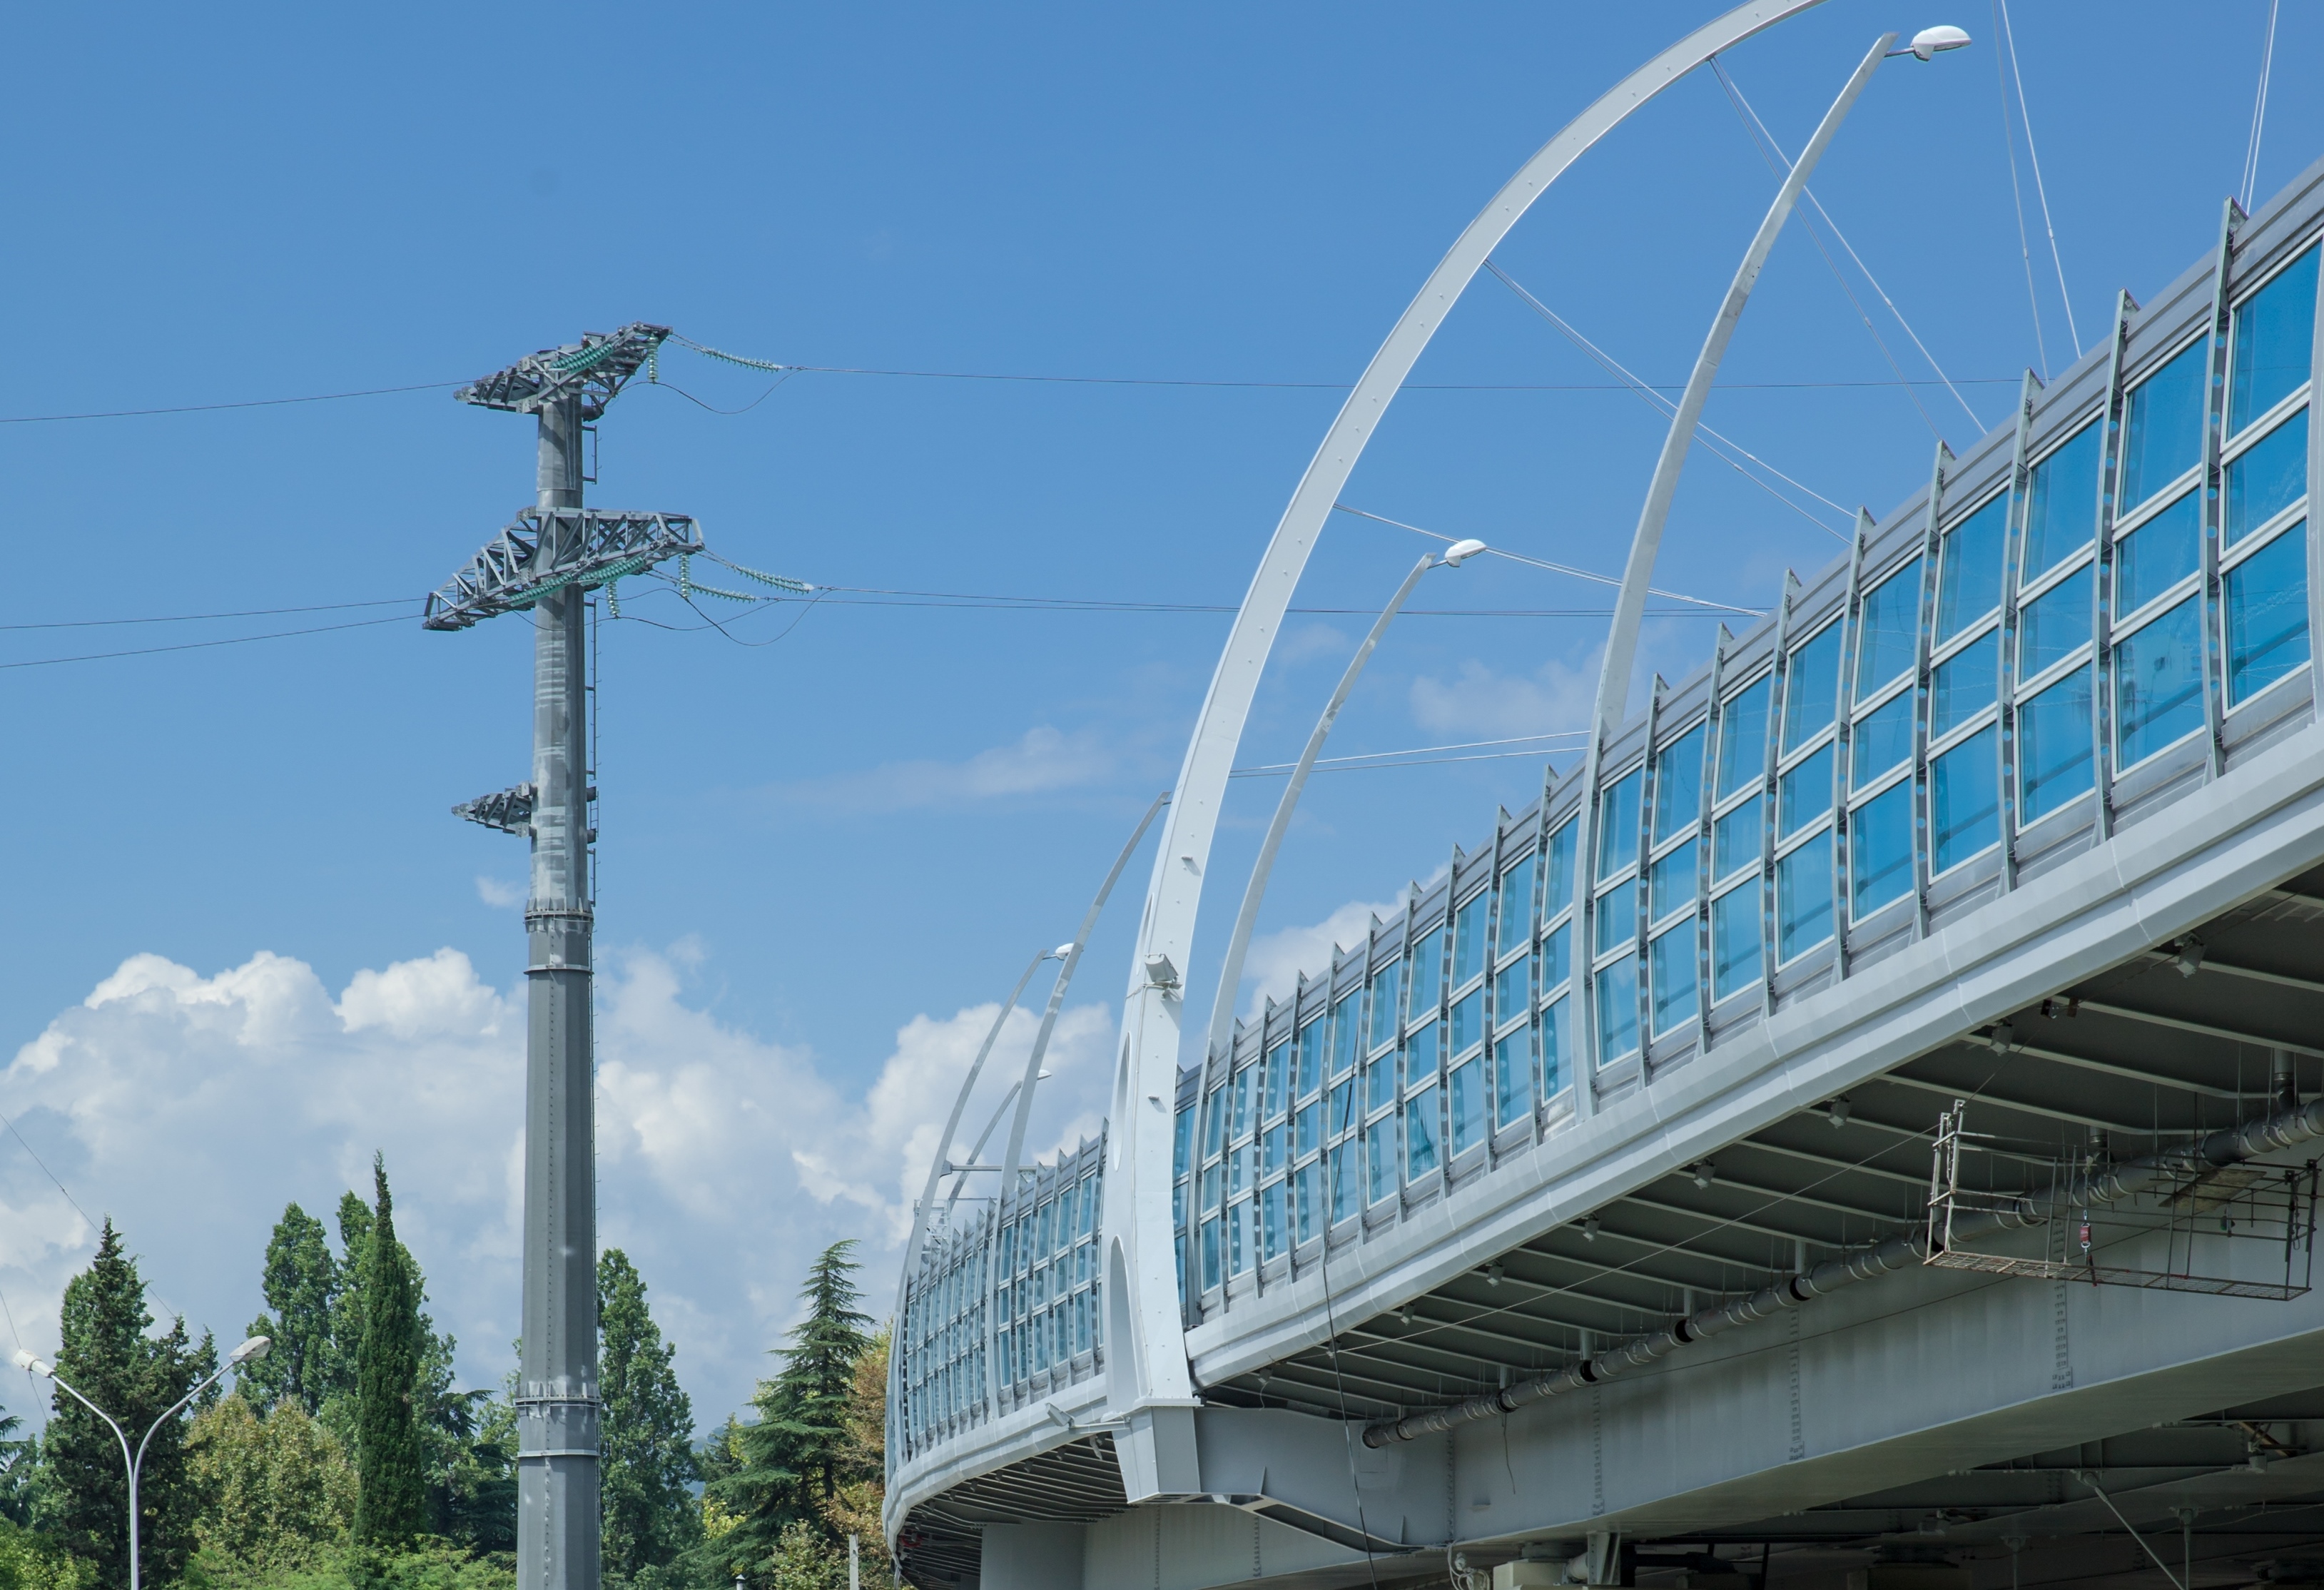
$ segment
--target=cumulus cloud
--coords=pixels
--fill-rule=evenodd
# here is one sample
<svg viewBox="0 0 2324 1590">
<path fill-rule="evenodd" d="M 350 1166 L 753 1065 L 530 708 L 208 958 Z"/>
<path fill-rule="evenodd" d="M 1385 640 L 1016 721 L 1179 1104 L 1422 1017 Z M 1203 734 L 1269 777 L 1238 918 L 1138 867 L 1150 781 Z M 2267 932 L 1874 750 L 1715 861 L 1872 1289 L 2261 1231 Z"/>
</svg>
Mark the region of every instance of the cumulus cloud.
<svg viewBox="0 0 2324 1590">
<path fill-rule="evenodd" d="M 892 763 L 860 772 L 785 784 L 774 790 L 779 797 L 812 804 L 872 811 L 891 811 L 1046 792 L 1090 785 L 1111 777 L 1120 763 L 1118 756 L 1088 730 L 1068 735 L 1047 725 L 1031 728 L 1015 742 L 981 751 L 960 762 L 915 760 Z"/>
<path fill-rule="evenodd" d="M 1434 733 L 1507 736 L 1544 734 L 1587 728 L 1595 685 L 1594 673 L 1552 658 L 1529 675 L 1503 675 L 1473 659 L 1463 663 L 1456 679 L 1447 680 L 1425 674 L 1415 679 L 1410 689 L 1411 711 L 1420 727 Z"/>
<path fill-rule="evenodd" d="M 0 1069 L 0 1104 L 58 1180 L 14 1142 L 0 1146 L 0 1293 L 26 1346 L 52 1349 L 61 1290 L 95 1246 L 94 1221 L 112 1216 L 142 1262 L 156 1311 L 233 1339 L 262 1306 L 258 1280 L 268 1230 L 290 1200 L 327 1221 L 344 1189 L 368 1189 L 372 1152 L 383 1151 L 397 1193 L 398 1228 L 426 1270 L 437 1326 L 456 1333 L 464 1382 L 497 1386 L 518 1325 L 524 1022 L 523 989 L 493 989 L 456 948 L 354 974 L 335 997 L 306 963 L 266 951 L 208 977 L 156 955 L 132 956 Z M 597 995 L 600 1243 L 625 1248 L 643 1271 L 705 1423 L 742 1402 L 795 1313 L 797 1283 L 813 1253 L 841 1237 L 862 1237 L 867 1293 L 884 1308 L 909 1212 L 955 1090 L 995 1012 L 991 1005 L 908 1022 L 860 1098 L 831 1082 L 807 1051 L 766 1041 L 687 1002 L 686 976 L 701 948 L 684 943 L 667 952 L 628 951 L 601 966 Z M 1031 1148 L 1045 1152 L 1093 1128 L 1108 1082 L 1111 1016 L 1094 1005 L 1063 1012 Z M 973 1133 L 1023 1065 L 1037 1020 L 1020 1010 L 1003 1031 L 965 1131 Z"/>
<path fill-rule="evenodd" d="M 497 909 L 513 909 L 524 903 L 526 892 L 525 885 L 479 874 L 474 881 L 478 898 L 486 905 Z"/>
<path fill-rule="evenodd" d="M 1247 993 L 1246 1019 L 1260 1014 L 1268 999 L 1283 1003 L 1295 994 L 1301 972 L 1315 979 L 1329 974 L 1334 947 L 1354 947 L 1365 942 L 1374 917 L 1386 919 L 1403 910 L 1410 892 L 1408 888 L 1382 901 L 1349 901 L 1316 923 L 1291 926 L 1253 937 L 1246 953 L 1243 985 Z M 1431 886 L 1445 869 L 1441 864 L 1423 887 Z"/>
</svg>

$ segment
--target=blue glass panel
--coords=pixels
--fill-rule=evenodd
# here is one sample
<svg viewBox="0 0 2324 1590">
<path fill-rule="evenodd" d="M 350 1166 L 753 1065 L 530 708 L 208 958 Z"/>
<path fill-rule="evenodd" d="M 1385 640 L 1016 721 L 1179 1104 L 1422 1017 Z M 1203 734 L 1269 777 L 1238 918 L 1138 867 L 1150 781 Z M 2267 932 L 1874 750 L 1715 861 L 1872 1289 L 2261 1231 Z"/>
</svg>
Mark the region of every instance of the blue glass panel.
<svg viewBox="0 0 2324 1590">
<path fill-rule="evenodd" d="M 1187 1172 L 1191 1150 L 1195 1111 L 1192 1103 L 1176 1113 L 1174 1125 L 1173 1177 L 1184 1177 Z"/>
<path fill-rule="evenodd" d="M 2115 705 L 2119 765 L 2126 768 L 2200 727 L 2204 722 L 2198 598 L 2189 598 L 2115 646 Z"/>
<path fill-rule="evenodd" d="M 1481 1059 L 1473 1059 L 1452 1071 L 1448 1080 L 1451 1152 L 1455 1157 L 1483 1142 L 1486 1134 L 1485 1067 Z"/>
<path fill-rule="evenodd" d="M 1544 1009 L 1541 1025 L 1541 1089 L 1544 1099 L 1554 1097 L 1564 1085 L 1566 1078 L 1566 1058 L 1572 1052 L 1572 1040 L 1569 1017 L 1572 1003 L 1571 998 L 1560 997 Z"/>
<path fill-rule="evenodd" d="M 1250 1169 L 1253 1151 L 1251 1144 L 1244 1143 L 1230 1149 L 1225 1157 L 1224 1162 L 1227 1172 L 1227 1194 L 1231 1197 L 1243 1191 L 1250 1183 Z M 1049 1244 L 1051 1235 L 1047 1218 L 1048 1211 L 1045 1207 L 1040 1245 L 1045 1251 Z"/>
<path fill-rule="evenodd" d="M 1213 1218 L 1203 1223 L 1201 1229 L 1202 1269 L 1203 1284 L 1205 1290 L 1216 1290 L 1222 1283 L 1222 1225 L 1219 1219 Z"/>
<path fill-rule="evenodd" d="M 1497 929 L 1497 953 L 1508 954 L 1526 942 L 1533 928 L 1533 888 L 1536 868 L 1531 858 L 1502 872 L 1499 888 L 1499 912 Z"/>
<path fill-rule="evenodd" d="M 2270 409 L 2310 377 L 2317 292 L 2318 250 L 2311 247 L 2299 261 L 2278 274 L 2236 311 L 2228 416 L 2231 434 Z"/>
<path fill-rule="evenodd" d="M 1695 826 L 1700 817 L 1706 728 L 1700 725 L 1663 750 L 1656 758 L 1653 829 L 1653 838 L 1656 844 Z"/>
<path fill-rule="evenodd" d="M 1941 545 L 1935 638 L 1939 642 L 1950 639 L 1999 605 L 2008 499 L 2006 494 L 1992 500 L 1944 534 Z"/>
<path fill-rule="evenodd" d="M 1695 896 L 1697 875 L 1697 844 L 1691 840 L 1653 863 L 1650 869 L 1651 920 L 1660 921 L 1674 911 L 1691 903 Z"/>
<path fill-rule="evenodd" d="M 1214 1158 L 1222 1149 L 1228 1110 L 1224 1086 L 1212 1089 L 1206 1096 L 1204 1128 L 1204 1155 L 1205 1159 Z"/>
<path fill-rule="evenodd" d="M 1342 1084 L 1332 1092 L 1329 1101 L 1328 1131 L 1334 1135 L 1342 1132 L 1354 1123 L 1356 1118 L 1354 1081 L 1349 1081 Z"/>
<path fill-rule="evenodd" d="M 1482 968 L 1486 958 L 1484 938 L 1486 919 L 1492 901 L 1489 891 L 1480 893 L 1462 906 L 1455 915 L 1452 942 L 1452 985 L 1457 987 Z"/>
<path fill-rule="evenodd" d="M 1761 855 L 1763 837 L 1762 798 L 1755 796 L 1721 818 L 1714 825 L 1713 858 L 1713 876 L 1723 879 L 1744 866 L 1755 864 Z"/>
<path fill-rule="evenodd" d="M 1480 986 L 1453 1004 L 1449 1016 L 1451 1052 L 1456 1056 L 1465 1052 L 1484 1037 L 1484 992 Z"/>
<path fill-rule="evenodd" d="M 1787 753 L 1831 724 L 1837 703 L 1841 626 L 1834 624 L 1791 652 L 1786 683 L 1783 748 Z"/>
<path fill-rule="evenodd" d="M 1216 1210 L 1223 1200 L 1223 1164 L 1214 1164 L 1202 1173 L 1200 1206 L 1206 1212 Z"/>
<path fill-rule="evenodd" d="M 1316 1184 L 1319 1163 L 1311 1163 L 1301 1167 L 1293 1173 L 1291 1182 L 1297 1243 L 1305 1243 L 1315 1235 L 1318 1199 Z"/>
<path fill-rule="evenodd" d="M 1541 957 L 1542 974 L 1541 987 L 1545 993 L 1565 980 L 1569 968 L 1570 925 L 1566 925 L 1544 937 Z M 1504 1019 L 1509 1012 L 1504 1011 Z"/>
<path fill-rule="evenodd" d="M 2078 647 L 2089 642 L 2091 633 L 2093 581 L 2090 565 L 2085 565 L 2020 610 L 2019 679 L 2030 679 L 2070 654 Z"/>
<path fill-rule="evenodd" d="M 1330 1075 L 1336 1078 L 1348 1073 L 1354 1067 L 1360 1047 L 1359 1040 L 1360 995 L 1351 994 L 1342 998 L 1333 1005 L 1331 1020 Z"/>
<path fill-rule="evenodd" d="M 1649 981 L 1654 1031 L 1658 1036 L 1693 1018 L 1696 1012 L 1697 969 L 1697 942 L 1692 923 L 1687 923 L 1649 942 Z"/>
<path fill-rule="evenodd" d="M 1442 1022 L 1430 1024 L 1413 1034 L 1407 1041 L 1405 1058 L 1404 1084 L 1408 1086 L 1436 1077 L 1441 1052 Z"/>
<path fill-rule="evenodd" d="M 1293 1158 L 1302 1158 L 1315 1151 L 1320 1145 L 1323 1105 L 1318 1099 L 1304 1105 L 1293 1118 Z"/>
<path fill-rule="evenodd" d="M 1269 1051 L 1265 1059 L 1262 1116 L 1271 1118 L 1283 1114 L 1286 1107 L 1290 1054 L 1287 1041 Z"/>
<path fill-rule="evenodd" d="M 2293 413 L 2227 467 L 2225 539 L 2231 546 L 2292 504 L 2307 492 L 2308 411 L 2303 409 Z"/>
<path fill-rule="evenodd" d="M 1637 860 L 1643 769 L 1633 771 L 1604 791 L 1601 801 L 1596 877 L 1601 881 L 1632 864 Z"/>
<path fill-rule="evenodd" d="M 2189 491 L 2115 544 L 2115 614 L 2117 618 L 2132 615 L 2180 581 L 2196 572 L 2200 549 L 2200 491 Z"/>
<path fill-rule="evenodd" d="M 1910 892 L 1914 884 L 1912 781 L 1906 778 L 1851 812 L 1849 829 L 1850 894 L 1852 917 L 1859 920 Z"/>
<path fill-rule="evenodd" d="M 1229 1251 L 1229 1273 L 1231 1277 L 1243 1275 L 1251 1266 L 1255 1243 L 1250 1240 L 1251 1204 L 1248 1200 L 1229 1206 L 1226 1217 Z M 1044 1332 L 1043 1350 L 1046 1357 L 1047 1343 Z"/>
<path fill-rule="evenodd" d="M 1392 1051 L 1367 1061 L 1365 1068 L 1365 1111 L 1367 1114 L 1386 1104 L 1395 1096 L 1398 1056 Z"/>
<path fill-rule="evenodd" d="M 1827 744 L 1780 778 L 1778 804 L 1779 837 L 1790 836 L 1827 813 L 1832 805 L 1834 748 Z"/>
<path fill-rule="evenodd" d="M 1864 595 L 1861 600 L 1856 685 L 1858 695 L 1872 693 L 1912 667 L 1916 654 L 1922 564 L 1917 555 Z"/>
<path fill-rule="evenodd" d="M 1279 1122 L 1266 1130 L 1261 1135 L 1259 1153 L 1261 1176 L 1268 1175 L 1283 1169 L 1287 1161 L 1288 1135 L 1287 1123 Z"/>
<path fill-rule="evenodd" d="M 1305 1098 L 1313 1095 L 1319 1090 L 1321 1080 L 1321 1060 L 1325 1033 L 1324 1021 L 1320 1018 L 1311 1021 L 1298 1031 L 1296 1048 L 1296 1057 L 1294 1090 L 1295 1097 Z"/>
<path fill-rule="evenodd" d="M 1409 987 L 1409 1017 L 1414 1020 L 1421 1019 L 1438 1009 L 1443 985 L 1443 933 L 1438 929 L 1430 930 L 1419 941 L 1410 957 Z"/>
<path fill-rule="evenodd" d="M 1931 736 L 1939 738 L 1969 721 L 1997 699 L 1999 635 L 1997 629 L 1964 647 L 1932 670 L 1931 698 Z"/>
<path fill-rule="evenodd" d="M 1439 1110 L 1441 1106 L 1440 1088 L 1434 1086 L 1407 1102 L 1405 1111 L 1405 1132 L 1407 1180 L 1416 1181 L 1441 1167 Z"/>
<path fill-rule="evenodd" d="M 2096 520 L 2101 426 L 2090 423 L 2034 467 L 2029 483 L 2021 578 L 2029 581 L 2039 577 L 2092 540 Z"/>
<path fill-rule="evenodd" d="M 1401 966 L 1400 962 L 1391 964 L 1375 975 L 1371 983 L 1368 1048 L 1376 1049 L 1394 1039 L 1398 1023 Z"/>
<path fill-rule="evenodd" d="M 1523 1118 L 1531 1110 L 1534 1100 L 1534 1050 L 1536 1030 L 1530 1025 L 1517 1030 L 1494 1046 L 1495 1124 L 1505 1127 Z"/>
<path fill-rule="evenodd" d="M 1254 1131 L 1259 1077 L 1259 1068 L 1253 1065 L 1236 1072 L 1231 1079 L 1232 1112 L 1228 1134 L 1231 1141 L 1245 1138 Z"/>
<path fill-rule="evenodd" d="M 1790 853 L 1776 863 L 1777 911 L 1776 915 L 1777 961 L 1780 966 L 1832 937 L 1833 878 L 1831 834 L 1826 832 Z"/>
<path fill-rule="evenodd" d="M 1861 788 L 1908 759 L 1913 754 L 1915 695 L 1910 689 L 1901 691 L 1854 725 L 1850 753 L 1852 788 Z"/>
<path fill-rule="evenodd" d="M 1998 815 L 1997 728 L 1988 726 L 1932 762 L 1930 785 L 1932 873 L 1941 873 L 1996 843 L 1999 837 Z"/>
<path fill-rule="evenodd" d="M 1354 1214 L 1358 1179 L 1357 1161 L 1358 1140 L 1351 1139 L 1334 1147 L 1328 1158 L 1328 1172 L 1330 1219 L 1335 1223 Z"/>
<path fill-rule="evenodd" d="M 1609 953 L 1634 941 L 1637 931 L 1637 884 L 1635 879 L 1627 882 L 1600 897 L 1596 904 L 1595 952 L 1600 955 Z"/>
<path fill-rule="evenodd" d="M 1394 1195 L 1397 1188 L 1397 1116 L 1393 1114 L 1370 1124 L 1366 1133 L 1368 1184 L 1368 1202 L 1378 1203 Z"/>
<path fill-rule="evenodd" d="M 2028 824 L 2052 812 L 2092 787 L 2094 731 L 2091 671 L 2086 665 L 2018 707 L 2018 757 L 2020 767 L 2020 820 Z"/>
<path fill-rule="evenodd" d="M 2308 539 L 2305 523 L 2291 526 L 2226 575 L 2223 604 L 2227 614 L 2227 674 L 2230 704 L 2241 701 L 2306 663 L 2311 652 L 2308 624 Z"/>
<path fill-rule="evenodd" d="M 1574 890 L 1574 852 L 1579 824 L 1569 818 L 1553 835 L 1545 850 L 1545 874 L 1540 914 L 1544 920 L 1553 920 L 1571 904 Z M 1503 943 L 1503 951 L 1515 948 L 1515 943 Z M 1516 942 L 1522 942 L 1522 933 Z"/>
<path fill-rule="evenodd" d="M 1752 882 L 1715 899 L 1711 906 L 1711 963 L 1713 999 L 1721 1000 L 1746 989 L 1757 986 L 1762 977 L 1762 919 L 1759 884 Z"/>
<path fill-rule="evenodd" d="M 1595 983 L 1597 995 L 1600 1061 L 1608 1063 L 1638 1049 L 1637 968 L 1636 956 L 1620 960 L 1598 974 Z"/>
<path fill-rule="evenodd" d="M 1494 1024 L 1501 1025 L 1529 1010 L 1531 992 L 1530 978 L 1531 962 L 1529 957 L 1513 962 L 1496 975 L 1494 982 Z"/>
<path fill-rule="evenodd" d="M 2127 513 L 2194 467 L 2201 458 L 2204 388 L 2207 384 L 2209 341 L 2198 340 L 2132 390 L 2126 398 L 2117 511 Z"/>
<path fill-rule="evenodd" d="M 1262 1190 L 1259 1201 L 1262 1256 L 1268 1259 L 1277 1256 L 1283 1250 L 1285 1235 L 1284 1185 L 1277 1181 Z M 1077 1347 L 1086 1348 L 1086 1340 L 1080 1340 L 1077 1334 Z"/>
<path fill-rule="evenodd" d="M 1763 776 L 1773 676 L 1764 676 L 1729 700 L 1721 709 L 1715 799 L 1723 799 Z"/>
</svg>

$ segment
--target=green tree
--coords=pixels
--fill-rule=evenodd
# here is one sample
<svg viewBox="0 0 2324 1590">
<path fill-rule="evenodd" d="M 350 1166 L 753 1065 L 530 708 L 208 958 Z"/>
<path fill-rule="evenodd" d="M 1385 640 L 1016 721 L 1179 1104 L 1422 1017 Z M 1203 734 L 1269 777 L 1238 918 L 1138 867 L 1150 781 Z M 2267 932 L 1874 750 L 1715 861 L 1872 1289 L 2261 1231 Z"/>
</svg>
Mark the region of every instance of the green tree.
<svg viewBox="0 0 2324 1590">
<path fill-rule="evenodd" d="M 196 1419 L 188 1435 L 189 1469 L 204 1499 L 195 1530 L 207 1564 L 212 1553 L 245 1575 L 266 1576 L 318 1565 L 347 1539 L 358 1490 L 355 1471 L 340 1441 L 309 1416 L 295 1398 L 286 1397 L 263 1422 L 239 1391 Z"/>
<path fill-rule="evenodd" d="M 0 1590 L 90 1590 L 97 1578 L 94 1566 L 66 1552 L 56 1541 L 13 1521 L 0 1518 Z"/>
<path fill-rule="evenodd" d="M 191 1388 L 203 1370 L 181 1317 L 164 1336 L 152 1338 L 143 1280 L 107 1217 L 92 1265 L 68 1283 L 61 1307 L 58 1373 L 138 1437 Z M 115 1435 L 60 1386 L 42 1448 L 44 1479 L 41 1521 L 68 1550 L 95 1566 L 97 1583 L 127 1584 L 126 1478 Z M 141 1472 L 139 1539 L 145 1577 L 156 1584 L 179 1578 L 194 1545 L 195 1492 L 186 1474 L 183 1419 L 176 1417 L 153 1430 Z"/>
<path fill-rule="evenodd" d="M 254 1320 L 247 1334 L 270 1336 L 273 1345 L 268 1355 L 237 1369 L 237 1387 L 261 1416 L 286 1400 L 294 1400 L 309 1416 L 319 1412 L 326 1397 L 337 1389 L 333 1343 L 333 1309 L 343 1285 L 341 1268 L 329 1251 L 325 1226 L 292 1202 L 274 1227 L 266 1250 L 262 1285 L 269 1310 Z"/>
<path fill-rule="evenodd" d="M 394 1235 L 392 1197 L 382 1156 L 374 1155 L 374 1214 L 363 1276 L 363 1328 L 357 1359 L 355 1456 L 360 1484 L 355 1524 L 356 1540 L 374 1547 L 398 1547 L 410 1541 L 424 1530 L 426 1471 L 417 1407 L 425 1347 L 415 1272 Z"/>
<path fill-rule="evenodd" d="M 358 1380 L 357 1367 L 365 1319 L 364 1284 L 368 1276 L 374 1215 L 372 1206 L 351 1190 L 343 1194 L 336 1216 L 341 1246 L 338 1288 L 329 1306 L 329 1346 L 321 1366 L 322 1400 L 327 1404 L 336 1398 L 339 1400 L 343 1439 L 353 1433 L 353 1408 Z"/>
<path fill-rule="evenodd" d="M 853 1241 L 842 1241 L 825 1250 L 815 1262 L 800 1295 L 807 1315 L 778 1353 L 784 1364 L 774 1379 L 761 1382 L 752 1402 L 760 1419 L 735 1431 L 740 1460 L 734 1470 L 711 1482 L 706 1493 L 706 1519 L 715 1505 L 721 1529 L 696 1560 L 698 1570 L 768 1578 L 794 1556 L 802 1526 L 828 1546 L 837 1534 L 829 1520 L 840 1485 L 848 1475 L 848 1421 L 857 1363 L 871 1344 L 865 1329 L 872 1321 L 857 1308 L 862 1294 L 853 1282 Z"/>
<path fill-rule="evenodd" d="M 33 1494 L 33 1478 L 38 1467 L 39 1447 L 36 1438 L 18 1436 L 21 1419 L 0 1410 L 0 1520 L 21 1526 L 30 1525 Z"/>
<path fill-rule="evenodd" d="M 612 1249 L 600 1255 L 597 1272 L 602 1413 L 601 1507 L 602 1558 L 605 1579 L 614 1585 L 654 1583 L 699 1536 L 698 1514 L 687 1488 L 696 1476 L 691 1403 L 671 1368 L 675 1350 L 665 1342 L 649 1309 L 643 1279 L 622 1250 Z"/>
</svg>

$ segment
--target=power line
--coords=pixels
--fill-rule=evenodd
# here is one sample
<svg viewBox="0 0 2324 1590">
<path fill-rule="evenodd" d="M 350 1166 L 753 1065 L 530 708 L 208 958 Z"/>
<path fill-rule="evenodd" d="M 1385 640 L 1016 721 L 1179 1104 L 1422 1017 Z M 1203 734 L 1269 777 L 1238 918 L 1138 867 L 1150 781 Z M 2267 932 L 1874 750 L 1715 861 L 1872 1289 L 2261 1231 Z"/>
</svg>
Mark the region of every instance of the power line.
<svg viewBox="0 0 2324 1590">
<path fill-rule="evenodd" d="M 284 406 L 449 389 L 465 384 L 458 382 L 434 383 L 274 398 L 145 408 L 0 417 L 0 424 L 28 424 L 126 418 L 163 416 Z"/>
<path fill-rule="evenodd" d="M 109 618 L 0 624 L 0 632 L 19 632 L 88 627 L 100 627 L 202 622 L 254 616 L 272 616 L 393 605 L 410 607 L 410 598 L 385 599 L 263 609 L 134 618 Z"/>
<path fill-rule="evenodd" d="M 11 670 L 216 648 L 331 633 L 345 630 L 409 622 L 410 615 L 396 615 L 294 630 L 167 645 L 129 649 L 101 653 L 0 662 L 0 670 Z"/>
<path fill-rule="evenodd" d="M 2046 189 L 2039 163 L 2015 43 L 2006 0 L 1997 0 L 2016 90 L 2020 122 L 2024 133 L 2031 169 L 2070 331 L 2079 358 L 2082 350 L 2062 268 L 2062 262 L 2046 196 Z"/>
</svg>

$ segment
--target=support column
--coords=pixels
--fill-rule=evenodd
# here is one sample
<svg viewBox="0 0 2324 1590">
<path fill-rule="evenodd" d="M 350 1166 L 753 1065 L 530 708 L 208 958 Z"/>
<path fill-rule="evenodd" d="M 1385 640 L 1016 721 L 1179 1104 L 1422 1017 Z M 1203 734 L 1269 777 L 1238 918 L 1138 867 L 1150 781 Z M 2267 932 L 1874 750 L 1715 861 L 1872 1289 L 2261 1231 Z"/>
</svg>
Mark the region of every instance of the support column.
<svg viewBox="0 0 2324 1590">
<path fill-rule="evenodd" d="M 536 627 L 531 877 L 528 907 L 528 1031 L 522 1317 L 518 1413 L 520 1436 L 518 1581 L 521 1590 L 597 1590 L 599 1580 L 599 1431 L 594 1158 L 593 1030 L 584 596 L 569 587 L 543 598 L 532 610 Z M 581 506 L 581 418 L 578 398 L 554 400 L 539 413 L 539 504 L 545 509 Z"/>
</svg>

